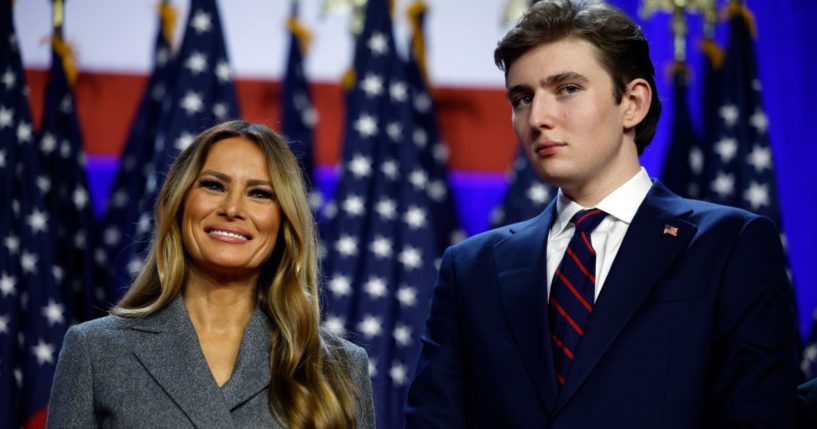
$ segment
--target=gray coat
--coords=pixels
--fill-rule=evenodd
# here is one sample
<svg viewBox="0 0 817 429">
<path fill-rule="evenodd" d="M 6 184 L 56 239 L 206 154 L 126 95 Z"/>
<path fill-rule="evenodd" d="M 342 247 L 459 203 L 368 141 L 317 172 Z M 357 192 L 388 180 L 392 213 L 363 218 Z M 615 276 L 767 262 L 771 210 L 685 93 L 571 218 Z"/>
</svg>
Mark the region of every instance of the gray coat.
<svg viewBox="0 0 817 429">
<path fill-rule="evenodd" d="M 281 424 L 274 419 L 268 407 L 268 385 L 270 377 L 269 354 L 271 325 L 263 311 L 257 309 L 246 327 L 231 379 L 219 388 L 209 369 L 180 296 L 158 313 L 146 319 L 136 320 L 108 316 L 72 327 L 66 335 L 57 366 L 49 404 L 47 427 L 52 428 L 280 428 Z M 368 374 L 368 359 L 363 349 L 344 340 L 336 339 L 327 343 L 336 345 L 334 352 L 346 354 L 353 366 L 350 370 L 365 399 L 365 403 L 359 404 L 357 412 L 360 428 L 375 428 L 371 384 Z"/>
</svg>

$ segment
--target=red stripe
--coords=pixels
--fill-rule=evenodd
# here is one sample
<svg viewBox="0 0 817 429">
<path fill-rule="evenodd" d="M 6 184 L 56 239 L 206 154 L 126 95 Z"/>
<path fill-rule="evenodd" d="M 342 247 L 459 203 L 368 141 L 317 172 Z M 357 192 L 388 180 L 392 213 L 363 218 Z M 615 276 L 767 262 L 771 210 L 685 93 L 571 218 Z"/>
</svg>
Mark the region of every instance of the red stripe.
<svg viewBox="0 0 817 429">
<path fill-rule="evenodd" d="M 601 210 L 599 209 L 594 209 L 584 214 L 583 216 L 576 220 L 575 224 L 578 225 L 585 219 L 588 217 L 601 212 Z"/>
<path fill-rule="evenodd" d="M 557 382 L 561 385 L 565 384 L 565 381 L 564 377 L 557 373 L 556 376 Z"/>
<path fill-rule="evenodd" d="M 566 346 L 564 344 L 555 334 L 552 334 L 551 337 L 553 341 L 564 353 L 570 360 L 574 360 L 574 356 L 571 350 Z"/>
<path fill-rule="evenodd" d="M 578 258 L 570 247 L 568 247 L 567 252 L 575 262 L 579 268 L 595 286 L 595 279 L 594 275 L 590 273 L 584 265 Z"/>
<path fill-rule="evenodd" d="M 580 336 L 583 336 L 583 331 L 569 315 L 555 299 L 556 298 L 550 297 L 550 304 L 554 306 L 554 307 L 565 319 L 573 328 Z"/>
<path fill-rule="evenodd" d="M 582 232 L 580 234 L 586 245 L 589 251 L 594 255 L 596 254 L 596 253 L 586 235 L 584 231 L 580 231 Z"/>
<path fill-rule="evenodd" d="M 572 293 L 588 311 L 592 313 L 593 310 L 592 305 L 589 304 L 574 287 L 569 281 L 561 272 L 561 271 L 557 269 L 556 274 L 560 279 L 568 288 Z"/>
</svg>

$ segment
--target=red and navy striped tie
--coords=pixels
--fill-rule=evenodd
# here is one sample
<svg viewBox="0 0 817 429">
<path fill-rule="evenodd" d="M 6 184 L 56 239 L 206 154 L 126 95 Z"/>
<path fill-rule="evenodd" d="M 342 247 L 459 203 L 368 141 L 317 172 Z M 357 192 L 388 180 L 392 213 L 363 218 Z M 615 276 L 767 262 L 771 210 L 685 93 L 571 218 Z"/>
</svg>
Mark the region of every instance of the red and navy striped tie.
<svg viewBox="0 0 817 429">
<path fill-rule="evenodd" d="M 560 385 L 564 384 L 584 333 L 584 329 L 593 311 L 595 284 L 596 254 L 591 241 L 591 233 L 607 214 L 599 209 L 589 209 L 578 212 L 570 221 L 575 224 L 575 230 L 552 281 L 549 303 L 549 313 L 550 331 L 557 381 Z"/>
</svg>

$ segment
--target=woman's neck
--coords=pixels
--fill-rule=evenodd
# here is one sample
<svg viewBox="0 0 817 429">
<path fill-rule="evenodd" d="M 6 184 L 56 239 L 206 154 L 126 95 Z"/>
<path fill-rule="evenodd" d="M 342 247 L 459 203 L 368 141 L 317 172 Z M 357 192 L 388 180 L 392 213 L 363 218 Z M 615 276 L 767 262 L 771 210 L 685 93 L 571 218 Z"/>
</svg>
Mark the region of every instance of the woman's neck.
<svg viewBox="0 0 817 429">
<path fill-rule="evenodd" d="M 252 315 L 256 304 L 255 293 L 255 278 L 243 279 L 217 279 L 203 275 L 195 270 L 191 270 L 183 294 L 183 301 L 195 329 L 200 335 L 206 332 L 231 333 L 242 333 Z"/>
</svg>

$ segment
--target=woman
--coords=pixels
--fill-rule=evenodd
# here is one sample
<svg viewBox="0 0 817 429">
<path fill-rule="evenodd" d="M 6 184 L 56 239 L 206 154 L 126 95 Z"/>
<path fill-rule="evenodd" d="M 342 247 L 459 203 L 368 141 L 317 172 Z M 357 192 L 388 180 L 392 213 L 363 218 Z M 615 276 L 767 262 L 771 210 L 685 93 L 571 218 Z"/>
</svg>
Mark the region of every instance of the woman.
<svg viewBox="0 0 817 429">
<path fill-rule="evenodd" d="M 155 211 L 156 231 L 144 268 L 124 298 L 112 309 L 112 315 L 73 327 L 67 333 L 57 367 L 49 406 L 48 427 L 254 427 L 327 428 L 375 427 L 366 351 L 320 329 L 314 227 L 297 161 L 282 138 L 266 127 L 232 120 L 203 132 L 173 163 L 159 195 Z"/>
</svg>

